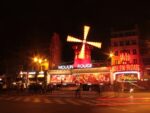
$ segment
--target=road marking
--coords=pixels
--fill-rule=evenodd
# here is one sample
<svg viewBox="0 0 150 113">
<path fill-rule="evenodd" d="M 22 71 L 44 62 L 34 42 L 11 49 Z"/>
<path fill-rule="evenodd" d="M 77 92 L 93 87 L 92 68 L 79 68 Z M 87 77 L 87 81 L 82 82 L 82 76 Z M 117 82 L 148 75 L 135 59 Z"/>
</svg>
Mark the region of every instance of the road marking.
<svg viewBox="0 0 150 113">
<path fill-rule="evenodd" d="M 89 105 L 94 105 L 94 104 L 85 100 L 78 100 L 79 102 Z"/>
<path fill-rule="evenodd" d="M 60 104 L 66 104 L 66 103 L 59 99 L 55 99 L 54 101 Z"/>
<path fill-rule="evenodd" d="M 6 96 L 5 100 L 11 100 L 15 98 L 16 97 L 9 97 L 7 98 Z"/>
<path fill-rule="evenodd" d="M 24 98 L 23 102 L 29 102 L 31 100 L 29 99 L 31 98 L 27 97 L 25 98 Z"/>
<path fill-rule="evenodd" d="M 19 98 L 15 98 L 14 101 L 18 101 L 22 99 L 22 97 L 17 97 Z"/>
<path fill-rule="evenodd" d="M 74 101 L 75 100 L 68 99 L 66 99 L 64 100 L 72 104 L 77 105 L 81 105 L 81 104 Z"/>
<path fill-rule="evenodd" d="M 52 101 L 48 100 L 50 99 L 44 98 L 44 103 L 52 103 Z"/>
<path fill-rule="evenodd" d="M 99 102 L 96 100 L 87 100 L 95 104 L 97 104 Z"/>
<path fill-rule="evenodd" d="M 33 101 L 34 103 L 38 103 L 41 102 L 40 98 L 34 98 Z"/>
</svg>

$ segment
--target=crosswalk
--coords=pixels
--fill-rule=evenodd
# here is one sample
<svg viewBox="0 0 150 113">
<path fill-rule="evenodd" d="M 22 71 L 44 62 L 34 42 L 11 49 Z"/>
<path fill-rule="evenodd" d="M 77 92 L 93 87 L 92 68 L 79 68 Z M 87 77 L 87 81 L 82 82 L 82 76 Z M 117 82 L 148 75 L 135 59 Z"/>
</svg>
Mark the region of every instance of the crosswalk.
<svg viewBox="0 0 150 113">
<path fill-rule="evenodd" d="M 38 103 L 51 104 L 68 105 L 82 106 L 86 105 L 91 106 L 119 106 L 136 105 L 150 105 L 150 98 L 137 98 L 131 97 L 133 98 L 127 97 L 112 97 L 114 98 L 108 97 L 110 98 L 103 97 L 95 99 L 79 98 L 52 98 L 45 96 L 39 96 L 33 95 L 35 96 L 0 96 L 0 101 L 8 101 L 15 102 L 32 103 Z"/>
<path fill-rule="evenodd" d="M 63 105 L 67 104 L 79 106 L 85 105 L 94 106 L 98 103 L 99 100 L 95 99 L 90 99 L 74 98 L 50 98 L 46 97 L 30 96 L 4 96 L 0 97 L 0 102 L 1 100 L 5 101 L 18 102 L 22 102 L 26 103 L 30 102 L 33 103 L 37 103 L 52 104 L 58 104 Z"/>
</svg>

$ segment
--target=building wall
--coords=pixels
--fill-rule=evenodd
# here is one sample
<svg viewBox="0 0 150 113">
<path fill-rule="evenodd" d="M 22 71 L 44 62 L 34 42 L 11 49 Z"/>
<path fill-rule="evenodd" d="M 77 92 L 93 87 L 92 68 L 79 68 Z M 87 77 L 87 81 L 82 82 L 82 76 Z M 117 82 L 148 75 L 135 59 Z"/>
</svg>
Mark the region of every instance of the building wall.
<svg viewBox="0 0 150 113">
<path fill-rule="evenodd" d="M 122 36 L 116 37 L 111 38 L 111 50 L 114 55 L 113 56 L 111 61 L 111 65 L 124 64 L 142 64 L 142 61 L 140 59 L 139 41 L 139 37 L 136 33 L 135 35 L 130 35 L 132 36 L 125 35 L 121 37 Z"/>
</svg>

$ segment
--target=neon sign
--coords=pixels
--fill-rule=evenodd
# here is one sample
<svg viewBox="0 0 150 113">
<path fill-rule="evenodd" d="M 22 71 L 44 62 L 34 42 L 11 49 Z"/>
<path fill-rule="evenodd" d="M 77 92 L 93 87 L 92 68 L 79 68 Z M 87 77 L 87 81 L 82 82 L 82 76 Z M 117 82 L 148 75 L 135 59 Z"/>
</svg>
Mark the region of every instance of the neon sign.
<svg viewBox="0 0 150 113">
<path fill-rule="evenodd" d="M 36 74 L 36 72 L 29 72 L 29 74 Z"/>
<path fill-rule="evenodd" d="M 113 73 L 113 78 L 114 80 L 123 81 L 136 81 L 140 79 L 140 72 L 134 71 L 127 71 L 123 72 L 117 72 Z"/>
<path fill-rule="evenodd" d="M 73 69 L 73 65 L 60 65 L 62 66 L 58 66 L 58 69 Z"/>
<path fill-rule="evenodd" d="M 118 65 L 112 66 L 112 72 L 123 71 L 139 71 L 140 70 L 140 66 L 136 64 L 127 64 L 125 65 Z"/>
<path fill-rule="evenodd" d="M 72 65 L 62 65 L 57 67 L 59 68 L 57 69 L 73 69 L 75 67 Z M 77 68 L 91 68 L 92 66 L 92 64 L 79 64 L 78 63 Z"/>
</svg>

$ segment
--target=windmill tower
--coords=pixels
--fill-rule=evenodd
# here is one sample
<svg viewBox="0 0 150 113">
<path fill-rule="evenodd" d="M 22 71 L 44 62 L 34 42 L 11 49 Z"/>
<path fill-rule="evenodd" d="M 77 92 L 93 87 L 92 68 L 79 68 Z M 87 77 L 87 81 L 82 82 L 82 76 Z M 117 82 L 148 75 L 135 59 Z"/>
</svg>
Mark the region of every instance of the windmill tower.
<svg viewBox="0 0 150 113">
<path fill-rule="evenodd" d="M 90 27 L 88 26 L 84 26 L 84 39 L 82 40 L 79 39 L 71 36 L 70 35 L 67 37 L 67 41 L 70 42 L 75 42 L 82 43 L 82 45 L 80 46 L 74 46 L 73 48 L 75 51 L 74 66 L 75 67 L 77 67 L 78 64 L 91 64 L 91 52 L 92 46 L 99 48 L 101 48 L 101 44 L 100 42 L 96 42 L 86 41 L 88 33 L 90 29 Z"/>
<path fill-rule="evenodd" d="M 54 33 L 51 39 L 50 47 L 50 51 L 49 66 L 50 69 L 56 68 L 59 64 L 60 66 L 61 60 L 61 41 L 59 35 L 56 33 Z"/>
</svg>

